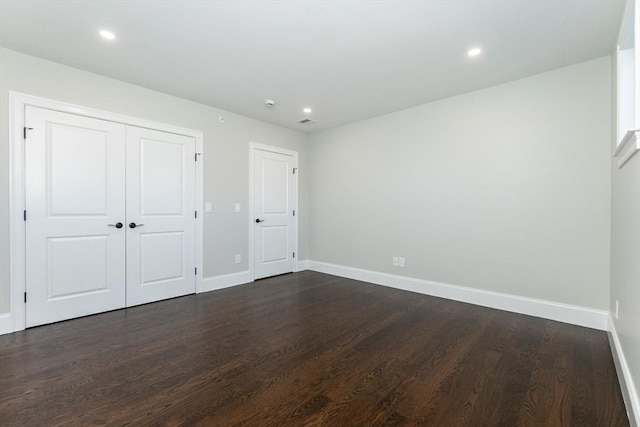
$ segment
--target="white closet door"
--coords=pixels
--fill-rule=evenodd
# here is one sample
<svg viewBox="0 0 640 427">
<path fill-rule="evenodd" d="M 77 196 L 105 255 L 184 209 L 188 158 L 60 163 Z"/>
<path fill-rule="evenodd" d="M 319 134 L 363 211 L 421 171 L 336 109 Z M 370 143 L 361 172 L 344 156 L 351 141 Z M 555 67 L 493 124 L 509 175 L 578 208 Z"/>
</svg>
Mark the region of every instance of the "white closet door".
<svg viewBox="0 0 640 427">
<path fill-rule="evenodd" d="M 26 289 L 26 323 L 28 327 L 120 308 L 125 305 L 125 228 L 116 228 L 116 223 L 125 223 L 125 127 L 120 124 L 32 107 L 26 107 L 26 125 L 30 128 L 26 142 Z"/>
<path fill-rule="evenodd" d="M 127 306 L 135 305 L 188 294 L 195 292 L 195 158 L 195 138 L 136 127 L 126 127 L 127 198 Z"/>
</svg>

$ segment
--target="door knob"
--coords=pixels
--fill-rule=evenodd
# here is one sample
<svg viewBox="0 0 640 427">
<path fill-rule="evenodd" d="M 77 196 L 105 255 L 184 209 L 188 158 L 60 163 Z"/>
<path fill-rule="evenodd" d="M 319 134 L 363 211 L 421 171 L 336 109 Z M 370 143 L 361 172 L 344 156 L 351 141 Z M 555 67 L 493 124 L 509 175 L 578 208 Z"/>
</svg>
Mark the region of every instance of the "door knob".
<svg viewBox="0 0 640 427">
<path fill-rule="evenodd" d="M 257 218 L 255 221 L 256 223 L 260 223 L 265 221 L 266 220 L 262 219 Z"/>
<path fill-rule="evenodd" d="M 123 227 L 123 224 L 120 222 L 118 222 L 114 224 L 107 224 L 107 226 L 115 227 L 115 228 L 119 229 Z"/>
<path fill-rule="evenodd" d="M 133 222 L 129 223 L 129 225 L 130 229 L 135 229 L 133 228 L 144 226 L 144 224 L 137 224 Z"/>
</svg>

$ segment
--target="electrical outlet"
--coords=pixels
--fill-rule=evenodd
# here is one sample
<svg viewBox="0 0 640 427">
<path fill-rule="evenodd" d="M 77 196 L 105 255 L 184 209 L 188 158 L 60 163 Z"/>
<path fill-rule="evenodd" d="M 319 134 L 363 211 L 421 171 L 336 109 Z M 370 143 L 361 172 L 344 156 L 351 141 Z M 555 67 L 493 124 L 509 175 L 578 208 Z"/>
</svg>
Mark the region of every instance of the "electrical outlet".
<svg viewBox="0 0 640 427">
<path fill-rule="evenodd" d="M 619 317 L 619 302 L 616 298 L 615 305 L 615 317 L 617 321 Z"/>
<path fill-rule="evenodd" d="M 241 262 L 241 256 L 240 254 L 236 254 L 235 257 L 235 262 L 236 264 L 240 264 Z"/>
<path fill-rule="evenodd" d="M 398 257 L 394 256 L 393 258 L 392 256 L 392 264 L 393 266 L 397 266 L 399 265 L 399 261 Z"/>
<path fill-rule="evenodd" d="M 403 257 L 399 257 L 398 260 L 398 266 L 401 267 L 405 267 L 405 258 Z"/>
</svg>

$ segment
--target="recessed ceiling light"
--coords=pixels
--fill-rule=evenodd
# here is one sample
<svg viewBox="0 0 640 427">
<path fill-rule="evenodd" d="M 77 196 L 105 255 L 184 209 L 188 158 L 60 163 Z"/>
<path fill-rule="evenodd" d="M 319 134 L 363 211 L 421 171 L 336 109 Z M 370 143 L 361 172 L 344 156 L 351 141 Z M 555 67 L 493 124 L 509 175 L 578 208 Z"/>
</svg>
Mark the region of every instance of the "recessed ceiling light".
<svg viewBox="0 0 640 427">
<path fill-rule="evenodd" d="M 477 47 L 469 50 L 467 53 L 469 57 L 475 57 L 481 54 L 482 53 L 482 49 L 478 47 Z"/>
<path fill-rule="evenodd" d="M 306 108 L 303 109 L 303 112 L 306 114 L 310 114 L 312 112 L 311 108 L 306 107 Z"/>
<path fill-rule="evenodd" d="M 100 36 L 108 40 L 114 40 L 116 37 L 114 33 L 110 31 L 106 30 L 102 30 L 100 31 L 99 32 Z"/>
</svg>

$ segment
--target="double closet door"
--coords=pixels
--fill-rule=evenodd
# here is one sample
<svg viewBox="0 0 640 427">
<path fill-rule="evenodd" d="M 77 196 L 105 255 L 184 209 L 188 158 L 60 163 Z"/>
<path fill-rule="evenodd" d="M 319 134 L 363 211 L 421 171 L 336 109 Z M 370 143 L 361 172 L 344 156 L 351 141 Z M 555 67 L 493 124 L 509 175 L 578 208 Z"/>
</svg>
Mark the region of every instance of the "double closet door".
<svg viewBox="0 0 640 427">
<path fill-rule="evenodd" d="M 155 301 L 195 292 L 195 140 L 191 137 L 33 107 L 26 107 L 25 116 L 28 130 L 25 144 L 26 166 L 26 323 L 28 327 Z"/>
</svg>

